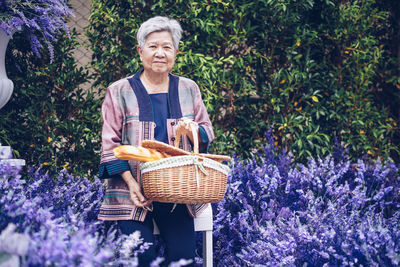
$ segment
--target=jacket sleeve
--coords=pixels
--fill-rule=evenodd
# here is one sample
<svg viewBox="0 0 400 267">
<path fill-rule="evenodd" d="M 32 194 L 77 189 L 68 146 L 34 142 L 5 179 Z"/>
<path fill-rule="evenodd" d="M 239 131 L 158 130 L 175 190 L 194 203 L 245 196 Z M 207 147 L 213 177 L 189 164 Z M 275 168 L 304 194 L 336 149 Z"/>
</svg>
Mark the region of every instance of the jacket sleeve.
<svg viewBox="0 0 400 267">
<path fill-rule="evenodd" d="M 194 119 L 199 125 L 199 132 L 200 136 L 199 145 L 199 150 L 201 153 L 205 153 L 208 151 L 209 145 L 215 138 L 211 122 L 207 111 L 204 103 L 202 99 L 201 94 L 199 87 L 195 83 L 195 87 L 194 104 Z"/>
<path fill-rule="evenodd" d="M 110 178 L 115 175 L 119 174 L 130 169 L 128 161 L 124 160 L 120 160 L 115 157 L 113 153 L 114 148 L 121 145 L 122 135 L 123 113 L 118 101 L 119 96 L 117 88 L 110 87 L 107 90 L 105 98 L 102 105 L 102 117 L 103 121 L 102 132 L 102 144 L 101 159 L 99 173 L 99 179 L 105 179 Z"/>
</svg>

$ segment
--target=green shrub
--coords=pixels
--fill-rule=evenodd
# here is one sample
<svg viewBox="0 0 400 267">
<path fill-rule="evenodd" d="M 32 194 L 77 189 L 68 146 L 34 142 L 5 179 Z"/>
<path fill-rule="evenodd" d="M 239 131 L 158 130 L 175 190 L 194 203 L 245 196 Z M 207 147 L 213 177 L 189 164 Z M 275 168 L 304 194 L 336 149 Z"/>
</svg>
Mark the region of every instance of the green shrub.
<svg viewBox="0 0 400 267">
<path fill-rule="evenodd" d="M 71 39 L 62 36 L 54 45 L 55 56 L 52 64 L 49 64 L 48 54 L 43 49 L 42 58 L 34 56 L 23 35 L 15 34 L 9 44 L 6 59 L 8 77 L 14 82 L 14 91 L 11 99 L 0 111 L 0 142 L 9 145 L 14 149 L 15 157 L 25 159 L 28 165 L 43 165 L 55 170 L 65 167 L 75 174 L 82 175 L 97 173 L 97 168 L 99 161 L 100 139 L 101 119 L 99 110 L 101 101 L 92 91 L 86 91 L 82 89 L 82 84 L 88 81 L 88 71 L 77 67 L 76 63 L 72 56 L 72 50 L 79 45 L 73 33 Z"/>
<path fill-rule="evenodd" d="M 390 80 L 391 87 L 400 86 L 399 72 L 391 71 L 394 55 L 385 48 L 390 40 L 390 11 L 393 5 L 370 0 L 358 1 L 301 1 L 293 0 L 223 1 L 219 0 L 203 1 L 128 1 L 94 0 L 90 22 L 89 37 L 94 53 L 93 64 L 95 68 L 96 84 L 104 88 L 111 82 L 138 71 L 140 65 L 136 50 L 136 31 L 143 21 L 155 15 L 166 15 L 179 20 L 185 30 L 173 73 L 193 79 L 200 85 L 205 102 L 215 127 L 217 138 L 211 148 L 214 153 L 230 153 L 234 151 L 245 156 L 255 151 L 266 141 L 265 133 L 271 126 L 279 147 L 289 149 L 295 158 L 301 162 L 309 156 L 322 156 L 331 152 L 332 145 L 338 142 L 348 149 L 350 156 L 354 159 L 362 155 L 378 156 L 399 158 L 398 142 L 399 130 L 391 107 L 400 99 L 397 93 L 390 103 L 385 103 L 379 98 L 380 84 L 375 80 Z"/>
</svg>

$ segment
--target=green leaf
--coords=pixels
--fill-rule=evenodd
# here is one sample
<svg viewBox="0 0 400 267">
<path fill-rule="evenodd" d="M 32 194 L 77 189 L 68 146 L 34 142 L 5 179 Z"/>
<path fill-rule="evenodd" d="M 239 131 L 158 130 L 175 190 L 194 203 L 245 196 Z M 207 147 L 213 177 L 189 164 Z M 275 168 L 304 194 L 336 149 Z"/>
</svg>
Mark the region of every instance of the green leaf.
<svg viewBox="0 0 400 267">
<path fill-rule="evenodd" d="M 314 102 L 319 102 L 319 100 L 317 96 L 313 96 L 311 97 Z"/>
</svg>

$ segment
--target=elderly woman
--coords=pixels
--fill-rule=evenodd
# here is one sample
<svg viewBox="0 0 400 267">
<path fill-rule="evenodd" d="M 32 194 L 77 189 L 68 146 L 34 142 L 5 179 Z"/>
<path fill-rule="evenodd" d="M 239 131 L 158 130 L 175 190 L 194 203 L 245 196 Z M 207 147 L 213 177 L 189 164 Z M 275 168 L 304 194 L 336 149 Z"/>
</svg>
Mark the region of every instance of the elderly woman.
<svg viewBox="0 0 400 267">
<path fill-rule="evenodd" d="M 206 205 L 190 205 L 152 202 L 144 197 L 140 184 L 140 171 L 139 162 L 119 160 L 113 155 L 113 148 L 125 144 L 138 146 L 142 140 L 148 139 L 161 141 L 173 145 L 178 129 L 187 135 L 182 138 L 182 148 L 189 151 L 192 137 L 188 125 L 195 123 L 198 127 L 199 145 L 201 152 L 205 152 L 209 144 L 214 138 L 212 126 L 197 84 L 192 80 L 169 73 L 174 65 L 182 30 L 177 21 L 166 17 L 154 17 L 143 23 L 139 29 L 137 35 L 138 45 L 137 50 L 144 68 L 132 76 L 119 80 L 108 87 L 102 108 L 103 123 L 102 136 L 102 148 L 100 168 L 100 178 L 108 179 L 104 200 L 98 217 L 102 220 L 117 220 L 122 233 L 129 235 L 138 230 L 145 242 L 153 243 L 153 220 L 155 221 L 166 244 L 167 262 L 176 261 L 183 259 L 195 259 L 195 238 L 193 218 L 204 209 Z M 147 266 L 158 255 L 152 245 L 145 253 L 139 256 L 139 266 Z"/>
</svg>

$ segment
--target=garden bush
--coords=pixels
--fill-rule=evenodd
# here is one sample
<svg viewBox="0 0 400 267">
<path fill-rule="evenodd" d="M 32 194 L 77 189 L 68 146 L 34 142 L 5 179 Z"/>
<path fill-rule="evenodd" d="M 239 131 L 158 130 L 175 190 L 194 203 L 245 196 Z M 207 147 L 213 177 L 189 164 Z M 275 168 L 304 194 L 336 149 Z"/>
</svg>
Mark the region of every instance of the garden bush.
<svg viewBox="0 0 400 267">
<path fill-rule="evenodd" d="M 31 50 L 29 42 L 26 42 L 24 35 L 16 33 L 10 41 L 7 52 L 6 61 L 8 77 L 14 82 L 14 91 L 10 100 L 0 111 L 0 143 L 13 147 L 15 158 L 24 158 L 29 166 L 41 165 L 52 170 L 66 168 L 72 173 L 90 176 L 98 171 L 100 144 L 101 122 L 100 108 L 102 100 L 97 95 L 95 91 L 83 89 L 83 84 L 89 80 L 88 70 L 77 66 L 77 61 L 72 57 L 73 49 L 80 45 L 76 40 L 76 34 L 73 30 L 70 37 L 60 36 L 58 40 L 53 42 L 54 56 L 53 61 L 50 65 L 50 53 L 42 48 L 40 59 Z"/>
<path fill-rule="evenodd" d="M 231 170 L 226 197 L 220 202 L 214 205 L 214 262 L 217 266 L 398 266 L 400 262 L 400 173 L 398 167 L 391 161 L 373 163 L 361 160 L 355 164 L 350 162 L 346 155 L 339 151 L 330 156 L 316 160 L 312 159 L 306 164 L 294 164 L 293 159 L 284 154 L 280 154 L 270 138 L 270 144 L 264 146 L 263 151 L 257 158 L 244 160 L 236 157 L 230 163 Z M 22 266 L 119 266 L 136 266 L 135 255 L 146 248 L 137 235 L 128 237 L 120 234 L 113 224 L 104 223 L 96 218 L 104 192 L 101 181 L 72 176 L 65 170 L 51 174 L 42 169 L 31 168 L 23 178 L 15 169 L 0 163 L 0 234 L 11 223 L 17 226 L 15 231 L 29 237 L 30 241 Z M 4 259 L 5 251 L 10 254 L 15 245 L 1 243 L 0 248 L 0 259 Z M 128 254 L 133 254 L 132 259 L 127 258 Z M 201 264 L 201 259 L 197 258 L 197 263 Z M 163 244 L 156 243 L 161 249 Z"/>
<path fill-rule="evenodd" d="M 137 255 L 147 249 L 147 244 L 142 242 L 138 231 L 129 236 L 122 235 L 114 222 L 98 221 L 97 216 L 104 194 L 103 182 L 96 178 L 90 179 L 73 176 L 64 169 L 55 174 L 42 169 L 31 168 L 22 176 L 20 170 L 0 162 L 0 264 L 7 260 L 10 255 L 18 255 L 23 256 L 22 266 L 137 266 Z M 152 263 L 152 267 L 156 267 L 162 264 L 165 250 L 164 243 L 158 235 L 155 239 L 155 246 L 160 252 L 157 259 Z M 16 243 L 7 244 L 2 238 L 12 238 L 12 233 L 6 236 L 1 234 L 8 227 L 16 226 L 15 233 L 25 234 L 25 238 L 15 237 Z M 171 263 L 171 267 L 184 266 L 188 261 L 182 260 Z M 197 235 L 199 251 L 201 255 L 201 235 Z M 20 255 L 21 247 L 28 247 L 24 255 Z M 196 263 L 202 264 L 202 259 L 196 256 Z"/>
<path fill-rule="evenodd" d="M 355 161 L 362 155 L 369 155 L 371 159 L 379 156 L 399 159 L 399 142 L 398 109 L 395 103 L 399 101 L 400 73 L 398 66 L 398 46 L 394 42 L 398 37 L 395 29 L 399 29 L 396 20 L 399 8 L 398 2 L 369 0 L 361 1 L 332 1 L 326 0 L 304 1 L 291 0 L 223 1 L 218 0 L 204 1 L 171 1 L 157 0 L 151 1 L 93 0 L 88 34 L 94 54 L 93 59 L 97 85 L 103 90 L 112 82 L 138 71 L 140 66 L 136 50 L 136 32 L 142 22 L 155 15 L 167 15 L 179 20 L 185 30 L 173 73 L 191 78 L 198 83 L 215 128 L 217 138 L 210 149 L 217 153 L 230 153 L 234 151 L 247 158 L 266 142 L 264 132 L 272 127 L 278 147 L 288 149 L 296 161 L 305 163 L 308 156 L 327 156 L 337 139 L 348 149 L 350 158 Z"/>
<path fill-rule="evenodd" d="M 133 249 L 132 253 L 139 253 L 145 248 L 137 235 L 127 236 L 120 235 L 114 226 L 110 227 L 103 222 L 97 220 L 97 215 L 103 195 L 102 182 L 96 178 L 93 182 L 83 178 L 75 177 L 69 174 L 64 170 L 55 175 L 50 175 L 42 169 L 30 168 L 27 177 L 22 177 L 18 174 L 18 170 L 13 167 L 0 163 L 0 233 L 11 223 L 16 226 L 15 232 L 22 233 L 30 239 L 26 256 L 22 259 L 22 266 L 117 266 L 122 263 L 126 266 L 137 266 L 134 258 L 128 260 L 129 250 Z M 1 260 L 7 259 L 6 255 L 14 253 L 13 248 L 20 246 L 19 244 L 8 244 L 2 243 L 0 253 Z"/>
<path fill-rule="evenodd" d="M 399 168 L 391 161 L 371 163 L 361 160 L 353 164 L 339 151 L 332 156 L 319 159 L 310 159 L 306 165 L 293 163 L 291 158 L 284 154 L 279 154 L 271 139 L 271 143 L 265 146 L 263 152 L 258 159 L 242 160 L 236 157 L 231 162 L 231 173 L 228 179 L 228 188 L 225 198 L 217 204 L 214 222 L 214 259 L 217 266 L 398 266 L 400 262 L 400 185 Z"/>
</svg>

